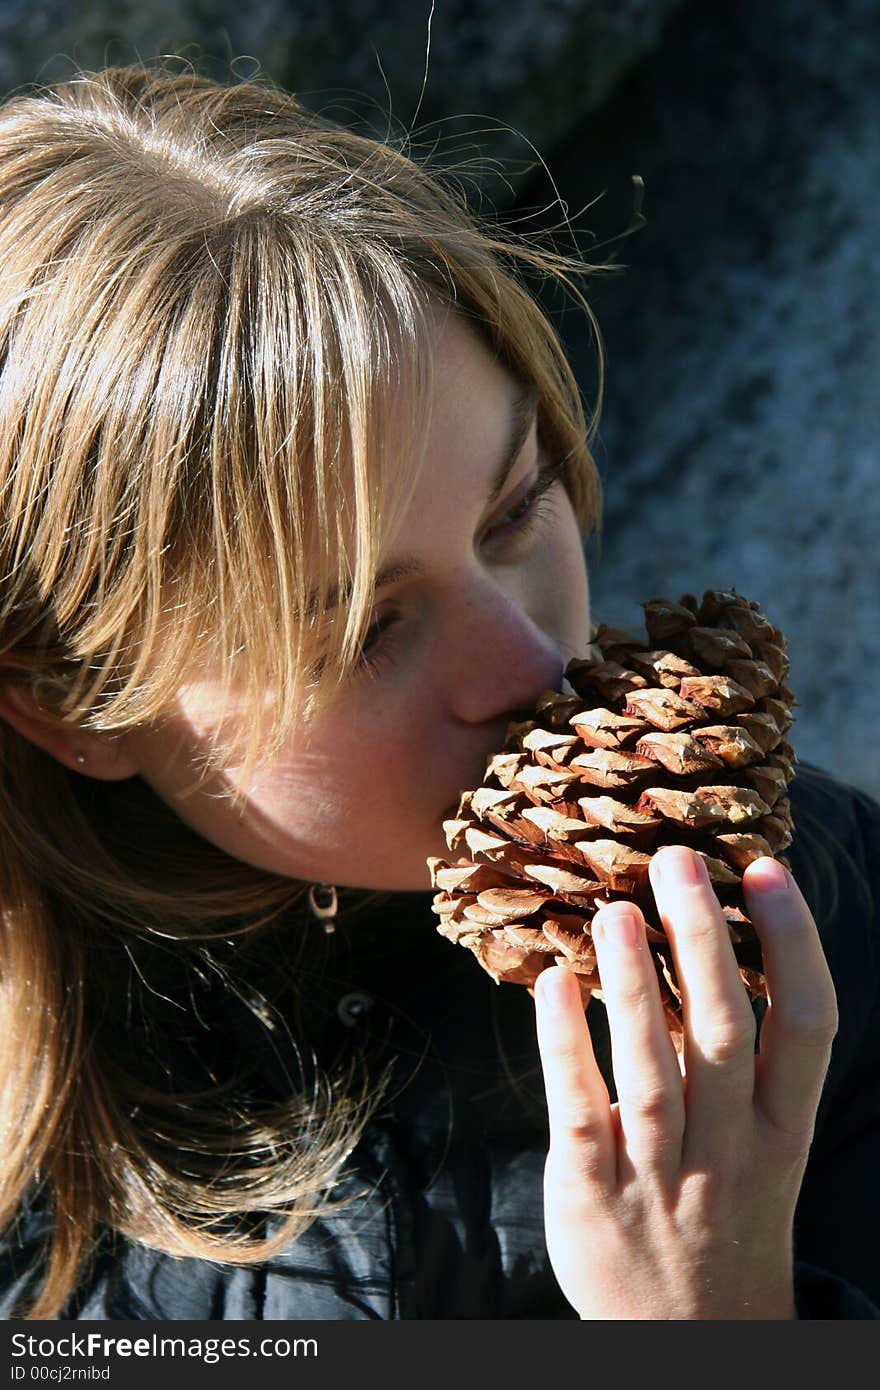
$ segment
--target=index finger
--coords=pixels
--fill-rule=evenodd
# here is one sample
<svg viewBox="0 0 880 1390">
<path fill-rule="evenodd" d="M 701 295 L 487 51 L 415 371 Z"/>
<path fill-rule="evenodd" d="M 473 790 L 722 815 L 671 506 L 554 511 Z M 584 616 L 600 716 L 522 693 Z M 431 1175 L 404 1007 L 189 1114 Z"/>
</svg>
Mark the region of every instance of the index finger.
<svg viewBox="0 0 880 1390">
<path fill-rule="evenodd" d="M 611 1183 L 616 1178 L 616 1160 L 610 1099 L 594 1053 L 577 980 L 568 967 L 556 965 L 542 971 L 534 985 L 537 1033 L 548 1106 L 551 1155 L 573 1173 L 586 1173 Z"/>
</svg>

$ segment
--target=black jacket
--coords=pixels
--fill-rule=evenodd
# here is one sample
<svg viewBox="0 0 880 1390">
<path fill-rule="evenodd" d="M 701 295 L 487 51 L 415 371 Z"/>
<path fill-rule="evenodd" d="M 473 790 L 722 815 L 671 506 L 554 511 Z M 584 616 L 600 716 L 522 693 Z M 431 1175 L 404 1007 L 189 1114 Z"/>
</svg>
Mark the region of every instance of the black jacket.
<svg viewBox="0 0 880 1390">
<path fill-rule="evenodd" d="M 338 1004 L 323 1044 L 336 1054 L 363 1046 L 378 1062 L 396 1057 L 396 1081 L 366 1132 L 337 1194 L 360 1193 L 346 1209 L 319 1220 L 286 1252 L 253 1269 L 175 1259 L 106 1235 L 91 1271 L 62 1316 L 87 1319 L 550 1319 L 575 1317 L 552 1276 L 543 1241 L 542 1182 L 547 1128 L 531 998 L 520 986 L 496 986 L 465 951 L 438 936 L 428 894 L 400 895 L 378 921 L 342 922 L 333 942 L 325 983 Z M 795 875 L 814 907 L 838 991 L 840 1022 L 796 1217 L 796 1290 L 801 1318 L 880 1318 L 880 1205 L 875 1194 L 880 1155 L 880 805 L 802 764 L 791 788 L 796 833 L 790 856 Z M 0 1251 L 0 1314 L 7 1318 L 27 1284 L 46 1218 L 27 1211 Z M 836 903 L 814 889 L 800 826 L 824 836 L 837 878 Z M 597 1052 L 607 1068 L 608 1047 L 603 1007 L 593 1000 L 588 1014 Z"/>
</svg>

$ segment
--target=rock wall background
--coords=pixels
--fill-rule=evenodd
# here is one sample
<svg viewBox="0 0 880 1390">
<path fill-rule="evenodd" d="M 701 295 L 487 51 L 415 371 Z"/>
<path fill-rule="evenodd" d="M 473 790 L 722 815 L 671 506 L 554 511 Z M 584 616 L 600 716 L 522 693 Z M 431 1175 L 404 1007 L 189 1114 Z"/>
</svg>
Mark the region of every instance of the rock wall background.
<svg viewBox="0 0 880 1390">
<path fill-rule="evenodd" d="M 757 600 L 789 635 L 798 718 L 794 733 L 800 755 L 880 796 L 880 748 L 873 734 L 880 651 L 880 461 L 878 457 L 880 100 L 880 0 L 543 0 L 437 0 L 431 22 L 430 76 L 421 99 L 430 4 L 404 0 L 255 0 L 245 9 L 234 0 L 37 0 L 0 0 L 0 91 L 65 76 L 72 68 L 180 52 L 214 75 L 262 71 L 338 117 L 351 111 L 383 131 L 387 120 L 433 122 L 441 143 L 477 131 L 464 152 L 512 162 L 511 178 L 486 173 L 482 183 L 492 201 L 519 217 L 561 197 L 573 214 L 605 195 L 576 221 L 597 233 L 577 240 L 588 259 L 612 258 L 627 269 L 590 286 L 607 347 L 606 399 L 597 452 L 607 491 L 603 545 L 590 551 L 595 615 L 615 624 L 638 624 L 642 598 L 731 585 Z M 593 358 L 582 321 L 549 298 L 588 398 L 594 390 Z M 646 226 L 633 237 L 613 242 L 630 221 L 633 173 L 644 178 Z M 556 184 L 538 169 L 533 145 L 545 158 Z"/>
<path fill-rule="evenodd" d="M 679 8 L 682 0 L 435 0 L 306 0 L 149 0 L 0 0 L 0 91 L 5 93 L 22 82 L 57 80 L 76 66 L 90 67 L 172 53 L 189 56 L 211 75 L 228 76 L 230 61 L 243 76 L 258 68 L 312 105 L 356 111 L 382 133 L 389 117 L 404 124 L 441 121 L 476 112 L 481 130 L 480 146 L 483 156 L 533 158 L 525 144 L 490 126 L 514 125 L 542 150 L 565 136 L 584 115 L 605 100 L 623 74 L 655 44 L 666 19 Z M 496 201 L 506 197 L 503 183 L 492 191 Z"/>
<path fill-rule="evenodd" d="M 652 57 L 550 159 L 561 196 L 575 209 L 604 187 L 609 195 L 588 219 L 606 236 L 627 225 L 631 173 L 644 177 L 646 228 L 615 248 L 626 273 L 594 283 L 591 297 L 607 346 L 606 400 L 598 443 L 607 499 L 602 552 L 593 563 L 593 608 L 614 625 L 640 623 L 642 598 L 731 586 L 757 601 L 789 635 L 792 686 L 800 702 L 793 734 L 799 754 L 880 797 L 880 746 L 871 731 L 880 711 L 880 169 L 880 6 L 867 0 L 740 0 L 737 4 L 689 5 L 670 23 Z M 581 325 L 569 314 L 564 325 L 581 380 L 590 379 L 590 351 Z"/>
</svg>

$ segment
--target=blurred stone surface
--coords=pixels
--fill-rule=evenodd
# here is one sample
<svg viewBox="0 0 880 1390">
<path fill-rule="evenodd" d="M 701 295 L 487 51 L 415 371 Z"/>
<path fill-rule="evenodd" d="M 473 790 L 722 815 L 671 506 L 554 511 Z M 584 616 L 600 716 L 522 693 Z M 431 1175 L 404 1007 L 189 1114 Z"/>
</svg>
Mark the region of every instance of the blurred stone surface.
<svg viewBox="0 0 880 1390">
<path fill-rule="evenodd" d="M 623 73 L 644 56 L 682 0 L 435 0 L 293 0 L 210 0 L 39 0 L 0 0 L 0 92 L 7 93 L 24 82 L 58 80 L 76 66 L 96 67 L 166 54 L 183 54 L 213 76 L 228 77 L 230 64 L 244 77 L 260 71 L 338 119 L 356 115 L 384 134 L 390 117 L 397 126 L 443 123 L 429 135 L 442 154 L 446 140 L 481 162 L 498 158 L 527 167 L 549 144 L 557 142 L 607 97 Z M 479 183 L 496 204 L 511 197 L 506 178 L 485 175 Z M 479 129 L 479 148 L 465 134 Z"/>
<path fill-rule="evenodd" d="M 547 159 L 564 199 L 576 209 L 607 188 L 607 197 L 581 219 L 604 237 L 624 228 L 630 213 L 630 174 L 644 177 L 647 226 L 616 248 L 624 273 L 595 280 L 589 294 L 607 341 L 607 382 L 598 453 L 606 491 L 603 543 L 591 566 L 595 615 L 615 625 L 640 624 L 640 600 L 730 586 L 756 601 L 788 634 L 792 664 L 790 683 L 800 701 L 792 737 L 801 756 L 880 797 L 880 746 L 873 733 L 880 668 L 880 6 L 863 0 L 743 0 L 735 5 L 689 5 L 666 30 L 662 44 L 639 73 L 622 85 L 607 108 Z M 592 390 L 590 348 L 580 319 L 566 313 L 563 328 L 583 385 Z M 608 255 L 582 240 L 588 259 Z"/>
</svg>

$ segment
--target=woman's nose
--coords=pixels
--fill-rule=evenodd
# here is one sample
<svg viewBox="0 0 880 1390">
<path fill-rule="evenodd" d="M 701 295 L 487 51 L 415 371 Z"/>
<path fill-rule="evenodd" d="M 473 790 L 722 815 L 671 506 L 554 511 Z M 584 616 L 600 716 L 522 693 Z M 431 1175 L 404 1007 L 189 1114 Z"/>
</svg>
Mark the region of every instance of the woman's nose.
<svg viewBox="0 0 880 1390">
<path fill-rule="evenodd" d="M 479 724 L 506 718 L 514 711 L 531 708 L 542 691 L 559 688 L 566 665 L 558 644 L 537 619 L 530 616 L 520 602 L 495 587 L 489 592 L 475 595 L 459 607 L 456 626 L 449 636 L 444 663 L 444 677 L 452 713 L 463 722 Z"/>
</svg>

